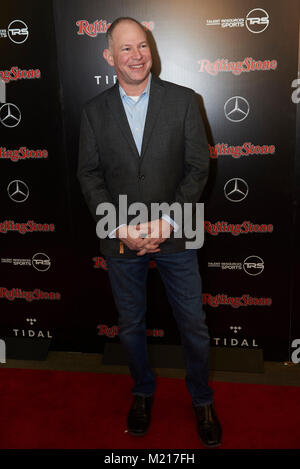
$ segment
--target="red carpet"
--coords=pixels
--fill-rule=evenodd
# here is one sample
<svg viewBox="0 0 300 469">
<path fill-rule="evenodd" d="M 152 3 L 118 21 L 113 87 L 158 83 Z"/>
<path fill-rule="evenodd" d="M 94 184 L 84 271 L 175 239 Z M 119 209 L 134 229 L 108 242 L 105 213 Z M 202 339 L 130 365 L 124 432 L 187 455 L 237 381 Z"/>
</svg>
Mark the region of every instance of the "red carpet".
<svg viewBox="0 0 300 469">
<path fill-rule="evenodd" d="M 203 447 L 197 435 L 195 419 L 184 379 L 157 378 L 157 389 L 152 416 L 152 424 L 148 434 L 141 438 L 131 437 L 126 431 L 126 415 L 131 403 L 130 391 L 132 382 L 128 375 L 118 375 L 74 372 L 26 370 L 0 368 L 0 449 L 44 449 L 48 448 L 81 449 L 197 449 Z M 210 384 L 215 392 L 216 409 L 223 426 L 223 442 L 221 449 L 293 449 L 300 448 L 300 387 L 255 385 L 214 382 Z"/>
</svg>

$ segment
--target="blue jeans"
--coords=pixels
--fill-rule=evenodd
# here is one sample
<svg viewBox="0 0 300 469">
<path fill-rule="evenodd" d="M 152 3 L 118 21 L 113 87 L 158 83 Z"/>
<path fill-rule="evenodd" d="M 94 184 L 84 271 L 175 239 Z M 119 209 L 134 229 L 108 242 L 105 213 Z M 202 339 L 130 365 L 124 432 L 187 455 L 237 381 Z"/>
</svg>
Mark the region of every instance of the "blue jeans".
<svg viewBox="0 0 300 469">
<path fill-rule="evenodd" d="M 106 257 L 109 276 L 114 298 L 119 315 L 119 334 L 120 340 L 127 352 L 129 368 L 134 382 L 132 393 L 136 395 L 149 396 L 153 394 L 155 389 L 155 379 L 147 357 L 146 326 L 145 320 L 146 308 L 146 285 L 149 260 L 155 261 L 165 287 L 168 299 L 173 311 L 180 335 L 183 348 L 186 371 L 186 384 L 191 396 L 194 405 L 202 405 L 212 403 L 213 399 L 213 390 L 208 386 L 209 366 L 209 335 L 205 320 L 205 314 L 202 308 L 202 284 L 199 272 L 197 254 L 196 250 L 192 249 L 170 254 L 153 253 L 131 259 L 122 258 Z"/>
</svg>

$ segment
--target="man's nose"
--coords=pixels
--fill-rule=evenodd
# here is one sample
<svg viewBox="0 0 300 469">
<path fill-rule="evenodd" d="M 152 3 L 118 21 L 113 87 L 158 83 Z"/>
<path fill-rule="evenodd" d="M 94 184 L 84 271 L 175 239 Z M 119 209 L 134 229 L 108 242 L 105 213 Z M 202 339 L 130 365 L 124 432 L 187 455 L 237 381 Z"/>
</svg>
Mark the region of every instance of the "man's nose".
<svg viewBox="0 0 300 469">
<path fill-rule="evenodd" d="M 133 53 L 132 58 L 135 60 L 139 60 L 143 57 L 142 56 L 141 52 L 139 48 L 135 48 L 134 50 L 133 48 Z"/>
</svg>

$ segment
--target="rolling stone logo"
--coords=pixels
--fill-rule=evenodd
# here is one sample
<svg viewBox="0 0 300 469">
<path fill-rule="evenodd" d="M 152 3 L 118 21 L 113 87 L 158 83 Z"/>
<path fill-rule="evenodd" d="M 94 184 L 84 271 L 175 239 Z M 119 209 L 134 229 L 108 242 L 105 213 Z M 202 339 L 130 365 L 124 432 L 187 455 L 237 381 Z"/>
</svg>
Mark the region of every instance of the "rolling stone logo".
<svg viewBox="0 0 300 469">
<path fill-rule="evenodd" d="M 99 269 L 99 268 L 104 270 L 108 270 L 106 262 L 104 258 L 102 257 L 95 257 L 92 259 L 94 262 L 94 267 L 95 269 Z M 149 268 L 156 268 L 156 264 L 155 261 L 150 261 L 149 264 Z"/>
<path fill-rule="evenodd" d="M 274 155 L 276 149 L 275 145 L 256 145 L 250 142 L 244 142 L 243 144 L 234 146 L 226 143 L 218 143 L 213 146 L 209 144 L 209 148 L 210 158 L 216 159 L 220 156 L 230 156 L 236 159 L 246 156 L 261 156 Z"/>
<path fill-rule="evenodd" d="M 211 75 L 214 76 L 221 72 L 229 72 L 234 75 L 238 76 L 245 72 L 258 71 L 267 71 L 276 70 L 278 65 L 277 60 L 273 59 L 259 60 L 255 61 L 252 57 L 248 57 L 241 61 L 228 61 L 228 59 L 219 58 L 212 62 L 208 59 L 204 59 L 198 60 L 199 68 L 200 73 L 206 72 Z"/>
<path fill-rule="evenodd" d="M 111 338 L 118 336 L 119 327 L 115 325 L 110 327 L 104 324 L 101 324 L 97 326 L 99 336 L 105 336 Z M 164 337 L 165 333 L 163 329 L 148 329 L 147 328 L 146 333 L 147 336 L 159 338 L 160 337 Z"/>
<path fill-rule="evenodd" d="M 249 221 L 244 221 L 241 223 L 233 224 L 226 221 L 218 221 L 213 223 L 209 221 L 204 221 L 204 229 L 207 233 L 211 235 L 216 236 L 220 234 L 227 233 L 231 234 L 234 236 L 238 236 L 242 234 L 260 234 L 273 233 L 274 227 L 272 224 L 256 224 Z"/>
<path fill-rule="evenodd" d="M 92 24 L 87 20 L 82 19 L 76 21 L 76 25 L 78 28 L 77 35 L 87 35 L 90 37 L 97 37 L 98 34 L 105 34 L 109 28 L 111 24 L 105 19 L 95 20 Z M 151 31 L 153 30 L 155 25 L 153 21 L 142 21 L 141 24 L 147 29 Z"/>
<path fill-rule="evenodd" d="M 202 297 L 203 301 L 203 305 L 207 305 L 216 308 L 220 306 L 230 306 L 235 309 L 242 307 L 255 306 L 272 306 L 272 298 L 268 297 L 267 298 L 263 297 L 258 298 L 252 297 L 248 294 L 244 294 L 239 297 L 232 297 L 225 294 L 220 294 L 212 295 L 209 293 L 203 293 Z"/>
<path fill-rule="evenodd" d="M 3 81 L 5 83 L 9 83 L 10 81 L 14 81 L 22 79 L 37 79 L 41 78 L 41 73 L 39 69 L 20 69 L 16 66 L 14 66 L 9 69 L 5 70 L 0 70 L 0 77 Z"/>
<path fill-rule="evenodd" d="M 5 234 L 9 232 L 18 232 L 19 234 L 23 234 L 35 232 L 45 233 L 50 232 L 55 232 L 55 225 L 52 223 L 37 223 L 33 220 L 29 220 L 26 222 L 16 222 L 12 220 L 6 220 L 0 223 L 0 233 Z"/>
<path fill-rule="evenodd" d="M 261 274 L 264 270 L 264 261 L 259 257 L 254 255 L 250 255 L 242 262 L 208 262 L 208 268 L 215 268 L 220 269 L 224 271 L 239 271 L 243 270 L 247 275 L 255 276 Z"/>
<path fill-rule="evenodd" d="M 220 27 L 223 29 L 242 28 L 246 27 L 248 31 L 254 34 L 258 34 L 264 32 L 268 28 L 269 24 L 269 17 L 268 12 L 261 8 L 255 8 L 248 12 L 247 17 L 240 17 L 209 19 L 206 20 L 206 26 L 211 27 Z"/>
<path fill-rule="evenodd" d="M 17 162 L 21 160 L 24 161 L 24 160 L 43 159 L 48 158 L 48 151 L 45 149 L 38 149 L 34 150 L 32 149 L 28 149 L 28 148 L 24 146 L 17 149 L 12 149 L 10 150 L 5 147 L 0 147 L 0 159 L 5 159 L 9 160 L 13 162 Z"/>
<path fill-rule="evenodd" d="M 37 288 L 33 290 L 29 290 L 29 291 L 18 288 L 7 289 L 6 287 L 0 287 L 0 299 L 6 299 L 10 301 L 13 301 L 17 299 L 23 299 L 27 301 L 27 302 L 31 302 L 37 300 L 51 300 L 49 301 L 61 300 L 61 292 L 44 291 Z"/>
</svg>

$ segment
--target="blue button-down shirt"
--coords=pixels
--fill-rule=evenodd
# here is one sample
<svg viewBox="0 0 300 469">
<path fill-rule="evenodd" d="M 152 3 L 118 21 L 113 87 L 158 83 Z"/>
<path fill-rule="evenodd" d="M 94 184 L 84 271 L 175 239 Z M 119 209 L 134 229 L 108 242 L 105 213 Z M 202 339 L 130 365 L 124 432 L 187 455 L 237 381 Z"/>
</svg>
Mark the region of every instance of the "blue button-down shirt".
<svg viewBox="0 0 300 469">
<path fill-rule="evenodd" d="M 119 84 L 119 89 L 121 98 L 128 121 L 136 146 L 138 150 L 139 154 L 141 154 L 141 150 L 145 123 L 149 99 L 151 79 L 151 75 L 150 73 L 148 82 L 142 94 L 138 97 L 132 97 L 128 96 L 123 88 Z M 179 230 L 177 225 L 166 213 L 161 217 L 168 222 L 174 227 L 174 231 Z M 109 234 L 109 238 L 115 238 L 115 231 L 123 225 L 120 225 Z"/>
<path fill-rule="evenodd" d="M 132 97 L 127 95 L 123 88 L 119 84 L 119 89 L 121 98 L 126 114 L 128 121 L 135 143 L 138 150 L 139 154 L 141 154 L 142 143 L 145 123 L 149 99 L 150 88 L 151 80 L 151 75 L 150 73 L 147 85 L 142 93 L 139 97 Z"/>
</svg>

